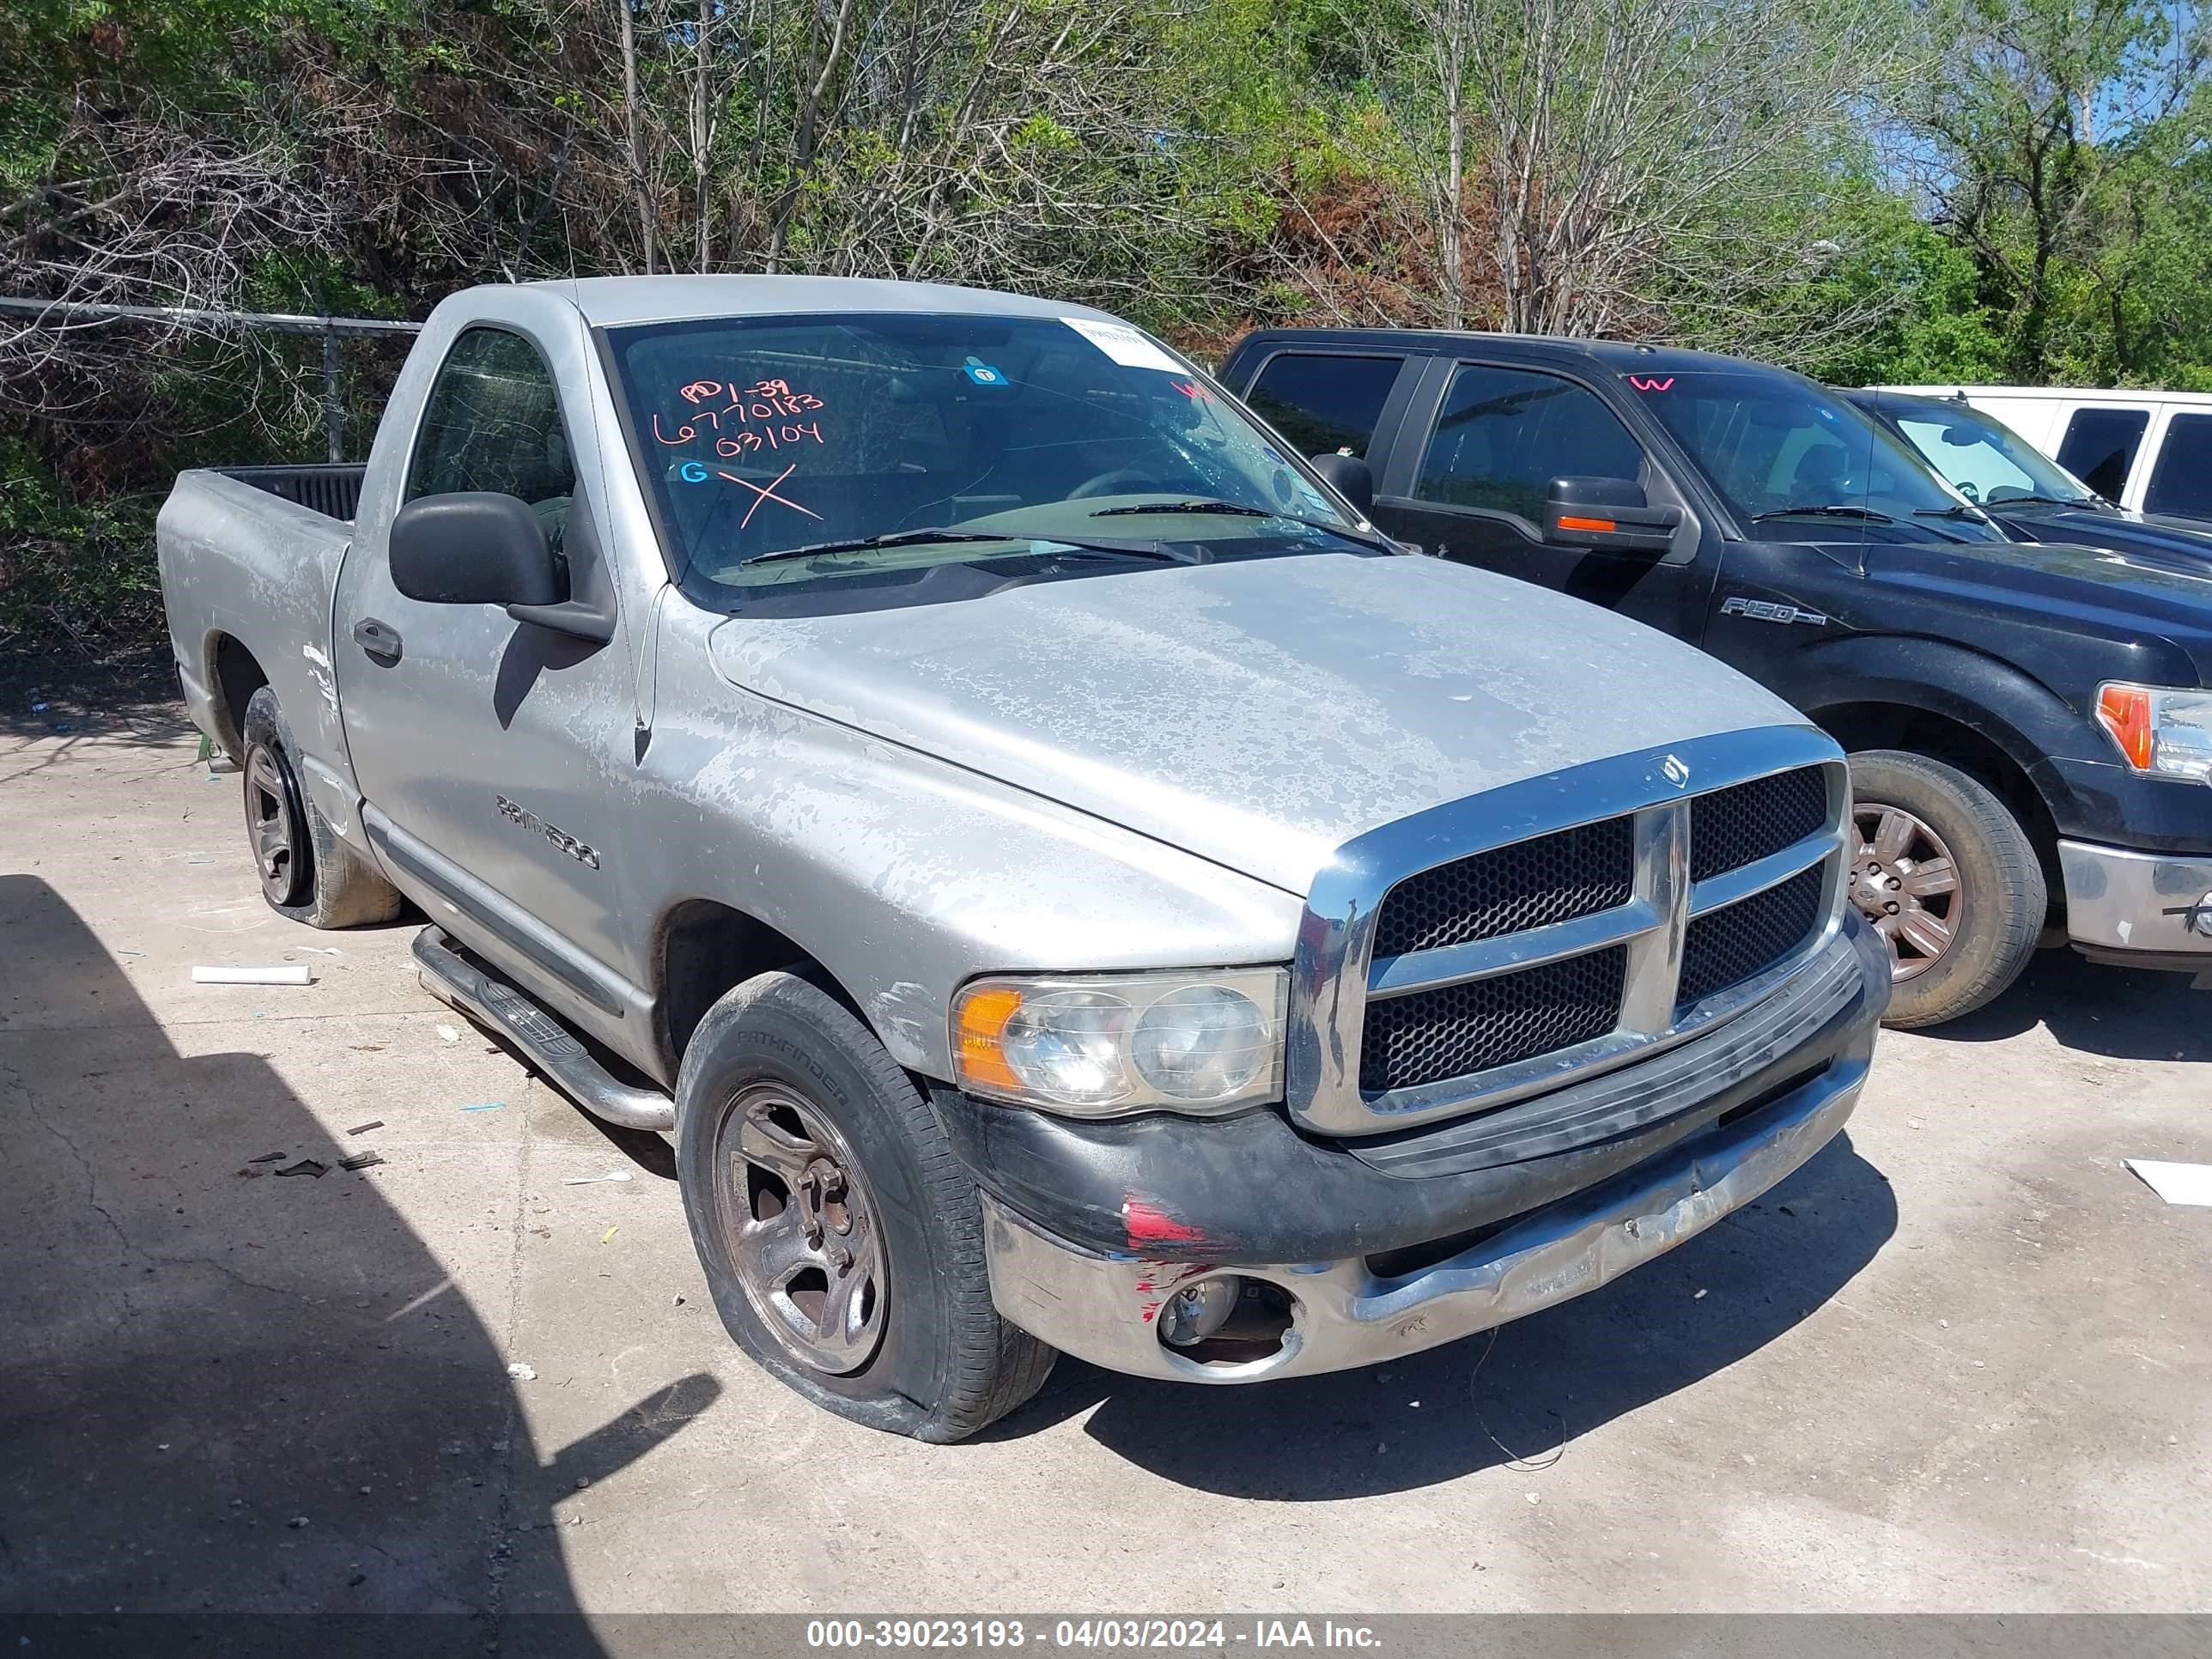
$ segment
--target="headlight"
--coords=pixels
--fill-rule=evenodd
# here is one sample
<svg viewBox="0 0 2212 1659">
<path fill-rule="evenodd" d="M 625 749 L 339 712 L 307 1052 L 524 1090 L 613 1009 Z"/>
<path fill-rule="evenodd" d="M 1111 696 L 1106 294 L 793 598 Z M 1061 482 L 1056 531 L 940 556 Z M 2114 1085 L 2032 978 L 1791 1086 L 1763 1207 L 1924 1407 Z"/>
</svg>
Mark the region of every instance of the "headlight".
<svg viewBox="0 0 2212 1659">
<path fill-rule="evenodd" d="M 2146 686 L 2124 683 L 2107 683 L 2099 687 L 2096 714 L 2133 769 L 2146 774 L 2212 782 L 2212 692 Z"/>
<path fill-rule="evenodd" d="M 1124 975 L 997 976 L 971 981 L 957 994 L 951 1015 L 956 1081 L 971 1093 L 1083 1116 L 1104 1117 L 1151 1108 L 1206 1113 L 1280 1097 L 1286 970 L 1272 968 Z"/>
</svg>

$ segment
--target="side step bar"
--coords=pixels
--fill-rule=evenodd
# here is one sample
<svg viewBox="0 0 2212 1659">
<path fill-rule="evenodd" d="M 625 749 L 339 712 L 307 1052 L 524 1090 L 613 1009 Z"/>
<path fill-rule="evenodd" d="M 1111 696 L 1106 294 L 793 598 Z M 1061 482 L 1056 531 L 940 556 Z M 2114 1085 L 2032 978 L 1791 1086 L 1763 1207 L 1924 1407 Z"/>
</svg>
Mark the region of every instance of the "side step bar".
<svg viewBox="0 0 2212 1659">
<path fill-rule="evenodd" d="M 594 1115 L 623 1127 L 665 1132 L 674 1127 L 674 1106 L 668 1096 L 620 1082 L 601 1066 L 578 1039 L 520 990 L 459 956 L 444 931 L 431 925 L 416 934 L 412 948 L 423 988 L 438 999 L 507 1037 L 555 1084 Z"/>
</svg>

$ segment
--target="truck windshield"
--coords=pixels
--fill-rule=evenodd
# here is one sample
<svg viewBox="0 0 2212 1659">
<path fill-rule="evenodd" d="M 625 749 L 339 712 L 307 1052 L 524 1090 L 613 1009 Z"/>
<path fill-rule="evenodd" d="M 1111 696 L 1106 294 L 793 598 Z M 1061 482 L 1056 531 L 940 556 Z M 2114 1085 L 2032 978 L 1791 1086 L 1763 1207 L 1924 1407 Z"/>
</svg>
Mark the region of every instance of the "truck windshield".
<svg viewBox="0 0 2212 1659">
<path fill-rule="evenodd" d="M 1899 403 L 1888 410 L 1899 428 L 1926 460 L 1966 497 L 1986 505 L 2030 500 L 2063 504 L 2091 504 L 2100 499 L 2081 481 L 2043 455 L 2001 422 L 1964 404 Z"/>
<path fill-rule="evenodd" d="M 1719 371 L 1624 377 L 1644 403 L 1687 449 L 1725 500 L 1746 520 L 1835 521 L 1821 536 L 1854 536 L 1884 523 L 1922 526 L 1927 536 L 2003 540 L 1909 445 L 1844 402 L 1806 382 L 1779 373 Z"/>
<path fill-rule="evenodd" d="M 639 465 L 686 581 L 737 603 L 748 592 L 902 576 L 907 586 L 941 565 L 1039 558 L 1064 560 L 1068 574 L 1160 565 L 1174 558 L 1362 550 L 1375 544 L 1280 448 L 1184 362 L 1134 328 L 1091 318 L 1020 318 L 953 313 L 888 313 L 721 319 L 619 328 L 609 331 Z"/>
</svg>

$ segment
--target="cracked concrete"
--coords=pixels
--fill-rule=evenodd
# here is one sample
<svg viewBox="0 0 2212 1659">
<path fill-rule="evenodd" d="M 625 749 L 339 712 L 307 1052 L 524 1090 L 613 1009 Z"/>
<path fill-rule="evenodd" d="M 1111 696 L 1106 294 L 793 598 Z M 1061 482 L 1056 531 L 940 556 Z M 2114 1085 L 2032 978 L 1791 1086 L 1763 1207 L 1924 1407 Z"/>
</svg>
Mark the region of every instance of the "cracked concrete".
<svg viewBox="0 0 2212 1659">
<path fill-rule="evenodd" d="M 1850 1134 L 1755 1208 L 1607 1290 L 1496 1334 L 1378 1372 L 1231 1392 L 1132 1382 L 1064 1361 L 1040 1401 L 976 1443 L 928 1449 L 848 1427 L 769 1382 L 727 1343 L 700 1284 L 660 1139 L 599 1128 L 415 986 L 405 927 L 318 935 L 264 908 L 244 849 L 236 778 L 210 779 L 173 716 L 99 732 L 0 732 L 0 1610 L 1085 1610 L 2202 1609 L 2212 1597 L 2212 1212 L 2166 1209 L 2120 1166 L 2125 1155 L 2212 1160 L 2204 994 L 2051 955 L 1996 1009 L 1938 1035 L 1888 1035 Z M 192 964 L 288 962 L 315 968 L 307 988 L 192 986 Z M 269 1171 L 374 1147 L 385 1164 L 316 1179 Z"/>
</svg>

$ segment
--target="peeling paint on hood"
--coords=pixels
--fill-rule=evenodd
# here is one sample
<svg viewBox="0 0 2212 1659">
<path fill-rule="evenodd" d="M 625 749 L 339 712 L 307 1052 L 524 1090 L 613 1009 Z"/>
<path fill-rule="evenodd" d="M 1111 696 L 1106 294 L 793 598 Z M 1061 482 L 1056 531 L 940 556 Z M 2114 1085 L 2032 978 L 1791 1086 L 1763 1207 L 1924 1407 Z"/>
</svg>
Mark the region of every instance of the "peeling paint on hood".
<svg viewBox="0 0 2212 1659">
<path fill-rule="evenodd" d="M 1012 784 L 1300 894 L 1343 841 L 1447 800 L 1617 754 L 1761 725 L 1803 723 L 1790 707 L 1696 649 L 1603 610 L 1536 586 L 1432 559 L 1321 555 L 1139 570 L 1018 586 L 969 601 L 804 619 L 734 617 L 715 628 L 708 646 L 718 671 L 737 686 Z"/>
</svg>

